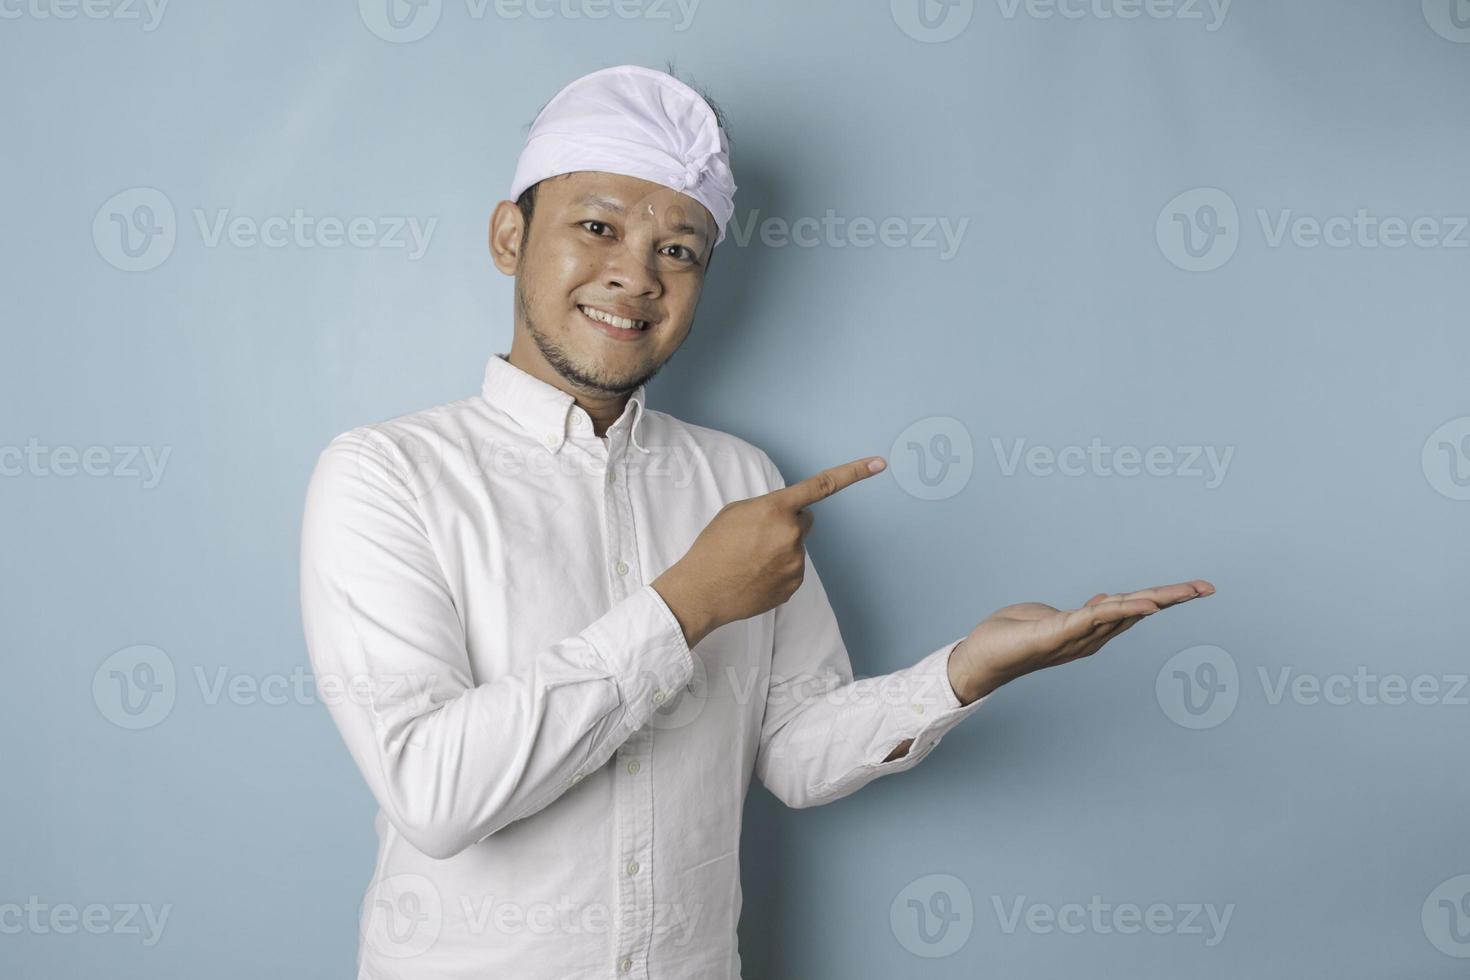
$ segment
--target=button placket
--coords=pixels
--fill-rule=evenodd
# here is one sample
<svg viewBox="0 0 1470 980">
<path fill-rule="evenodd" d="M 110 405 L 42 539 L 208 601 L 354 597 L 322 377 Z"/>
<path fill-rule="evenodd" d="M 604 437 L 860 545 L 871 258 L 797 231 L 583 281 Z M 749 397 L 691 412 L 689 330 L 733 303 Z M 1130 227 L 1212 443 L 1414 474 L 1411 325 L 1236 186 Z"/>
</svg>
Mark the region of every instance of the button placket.
<svg viewBox="0 0 1470 980">
<path fill-rule="evenodd" d="M 618 753 L 624 767 L 615 780 L 618 853 L 615 889 L 618 899 L 616 954 L 619 958 L 619 976 L 647 978 L 647 957 L 652 941 L 653 922 L 651 869 L 653 790 L 649 772 L 645 771 L 651 745 L 651 733 L 647 727 L 626 738 Z M 606 456 L 607 476 L 603 482 L 610 588 L 615 603 L 640 590 L 642 581 L 636 534 L 626 480 L 618 482 L 613 475 L 627 444 L 623 432 L 610 430 Z M 665 694 L 660 691 L 652 697 L 657 705 Z"/>
<path fill-rule="evenodd" d="M 653 925 L 652 884 L 649 866 L 652 842 L 652 788 L 647 776 L 639 776 L 644 767 L 638 756 L 647 757 L 651 736 L 645 728 L 631 736 L 619 750 L 619 757 L 625 760 L 624 773 L 617 774 L 615 795 L 619 808 L 618 846 L 621 859 L 615 886 L 619 901 L 618 918 L 618 953 L 631 961 L 628 974 L 640 978 L 647 978 L 647 955 L 651 946 Z"/>
</svg>

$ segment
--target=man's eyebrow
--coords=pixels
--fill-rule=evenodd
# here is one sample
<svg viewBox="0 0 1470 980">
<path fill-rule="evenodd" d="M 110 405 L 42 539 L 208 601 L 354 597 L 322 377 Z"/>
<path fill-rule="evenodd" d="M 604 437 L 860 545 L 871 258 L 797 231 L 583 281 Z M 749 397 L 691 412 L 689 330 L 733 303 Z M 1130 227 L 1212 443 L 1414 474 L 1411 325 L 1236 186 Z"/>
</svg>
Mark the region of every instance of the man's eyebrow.
<svg viewBox="0 0 1470 980">
<path fill-rule="evenodd" d="M 588 193 L 576 199 L 573 203 L 580 206 L 589 206 L 608 211 L 619 216 L 626 215 L 626 208 L 616 200 L 598 194 Z M 684 233 L 694 235 L 703 239 L 707 236 L 705 230 L 681 221 L 670 226 L 670 230 L 677 233 Z"/>
<path fill-rule="evenodd" d="M 575 200 L 574 204 L 596 207 L 621 215 L 625 214 L 625 209 L 619 202 L 604 196 L 588 193 Z"/>
</svg>

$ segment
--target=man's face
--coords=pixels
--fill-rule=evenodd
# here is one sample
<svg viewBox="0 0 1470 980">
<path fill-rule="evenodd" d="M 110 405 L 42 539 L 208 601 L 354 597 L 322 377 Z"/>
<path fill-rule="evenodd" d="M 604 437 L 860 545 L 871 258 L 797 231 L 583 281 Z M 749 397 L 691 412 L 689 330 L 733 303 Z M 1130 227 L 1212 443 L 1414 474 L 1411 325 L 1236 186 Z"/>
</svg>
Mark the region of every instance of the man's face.
<svg viewBox="0 0 1470 980">
<path fill-rule="evenodd" d="M 505 227 L 521 214 L 510 202 L 501 202 L 492 225 L 492 245 L 498 267 L 515 275 L 518 329 L 526 329 L 542 354 L 561 376 L 590 393 L 613 396 L 630 393 L 649 379 L 686 339 L 692 324 L 716 230 L 712 215 L 695 199 L 647 180 L 596 171 L 582 171 L 543 180 L 537 187 L 529 236 L 518 256 L 504 254 L 519 228 Z M 640 322 L 636 329 L 596 320 L 597 312 Z"/>
</svg>

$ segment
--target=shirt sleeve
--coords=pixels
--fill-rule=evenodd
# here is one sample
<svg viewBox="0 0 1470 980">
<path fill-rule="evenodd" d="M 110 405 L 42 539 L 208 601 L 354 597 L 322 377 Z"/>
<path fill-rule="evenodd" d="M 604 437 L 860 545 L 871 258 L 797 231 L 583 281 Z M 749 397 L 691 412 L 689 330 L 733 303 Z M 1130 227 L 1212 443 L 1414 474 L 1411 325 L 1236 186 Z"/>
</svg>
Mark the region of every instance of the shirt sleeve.
<svg viewBox="0 0 1470 980">
<path fill-rule="evenodd" d="M 302 527 L 300 595 L 307 648 L 321 696 L 364 778 L 386 816 L 411 844 L 430 857 L 445 859 L 545 806 L 606 761 L 628 737 L 646 724 L 667 695 L 688 683 L 694 667 L 685 636 L 675 617 L 651 584 L 622 600 L 578 633 L 518 657 L 522 670 L 475 685 L 460 616 L 428 536 L 414 491 L 401 476 L 412 471 L 391 441 L 365 428 L 340 435 L 320 454 L 308 488 Z"/>
<path fill-rule="evenodd" d="M 950 685 L 947 670 L 949 653 L 963 638 L 953 639 L 909 667 L 881 676 L 854 680 L 850 659 L 825 590 L 808 553 L 803 583 L 786 603 L 776 606 L 771 677 L 755 769 L 762 783 L 790 807 L 805 807 L 830 802 L 852 793 L 875 778 L 911 768 L 932 752 L 949 730 L 981 707 L 989 695 L 962 706 Z M 786 484 L 768 456 L 765 461 L 773 490 Z M 902 741 L 913 740 L 905 755 L 891 761 L 883 761 Z"/>
</svg>

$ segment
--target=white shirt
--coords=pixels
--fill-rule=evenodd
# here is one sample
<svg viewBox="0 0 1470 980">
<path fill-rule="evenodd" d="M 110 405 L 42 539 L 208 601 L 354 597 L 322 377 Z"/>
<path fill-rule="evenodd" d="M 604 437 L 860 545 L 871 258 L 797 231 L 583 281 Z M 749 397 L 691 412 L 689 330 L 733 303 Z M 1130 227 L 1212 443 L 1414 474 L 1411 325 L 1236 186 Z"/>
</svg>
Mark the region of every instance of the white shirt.
<svg viewBox="0 0 1470 980">
<path fill-rule="evenodd" d="M 908 669 L 853 682 L 848 652 L 809 555 L 802 587 L 781 607 L 713 630 L 691 651 L 677 621 L 650 582 L 678 559 L 724 504 L 786 485 L 767 454 L 740 438 L 647 409 L 640 387 L 603 438 L 571 396 L 496 356 L 489 358 L 482 394 L 341 434 L 320 455 L 308 490 L 302 531 L 301 594 L 306 641 L 320 692 L 377 804 L 378 859 L 362 907 L 359 967 L 362 980 L 573 977 L 738 980 L 739 846 L 743 804 L 752 772 L 786 805 L 805 807 L 841 799 L 875 778 L 912 768 L 985 699 L 961 707 L 946 677 L 952 639 Z M 905 756 L 883 761 L 905 739 L 914 739 Z"/>
</svg>

